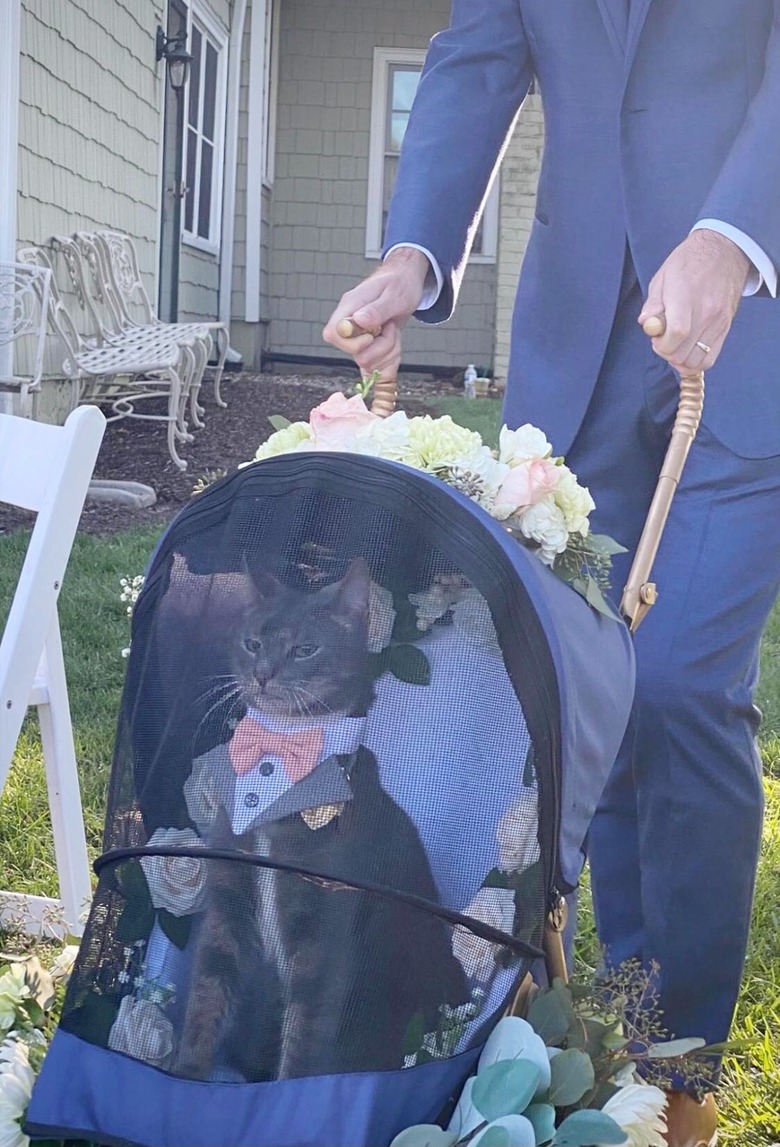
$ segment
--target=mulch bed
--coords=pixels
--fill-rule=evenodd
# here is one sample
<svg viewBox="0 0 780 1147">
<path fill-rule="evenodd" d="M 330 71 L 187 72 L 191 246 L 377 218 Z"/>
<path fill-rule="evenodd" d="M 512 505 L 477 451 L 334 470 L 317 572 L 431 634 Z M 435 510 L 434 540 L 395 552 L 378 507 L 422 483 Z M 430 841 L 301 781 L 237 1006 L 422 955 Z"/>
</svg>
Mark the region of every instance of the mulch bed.
<svg viewBox="0 0 780 1147">
<path fill-rule="evenodd" d="M 154 488 L 158 500 L 152 508 L 136 511 L 88 500 L 80 522 L 79 531 L 96 535 L 111 534 L 139 526 L 164 525 L 191 498 L 193 487 L 200 479 L 220 471 L 231 472 L 239 463 L 251 460 L 259 444 L 273 431 L 267 417 L 279 413 L 293 421 L 307 418 L 311 408 L 337 389 L 352 393 L 356 377 L 317 375 L 277 375 L 244 373 L 224 375 L 221 389 L 228 409 L 220 409 L 214 401 L 212 384 L 208 374 L 201 389 L 201 401 L 205 408 L 204 429 L 195 432 L 195 441 L 180 446 L 180 455 L 188 464 L 186 471 L 179 471 L 168 456 L 165 424 L 129 418 L 108 424 L 95 471 L 96 478 L 139 482 Z M 435 413 L 435 398 L 443 394 L 454 395 L 460 392 L 450 384 L 430 379 L 418 382 L 402 380 L 399 384 L 399 401 L 408 414 Z M 31 524 L 32 515 L 0 506 L 0 534 Z M 139 408 L 150 413 L 164 412 L 164 400 L 151 400 Z"/>
</svg>

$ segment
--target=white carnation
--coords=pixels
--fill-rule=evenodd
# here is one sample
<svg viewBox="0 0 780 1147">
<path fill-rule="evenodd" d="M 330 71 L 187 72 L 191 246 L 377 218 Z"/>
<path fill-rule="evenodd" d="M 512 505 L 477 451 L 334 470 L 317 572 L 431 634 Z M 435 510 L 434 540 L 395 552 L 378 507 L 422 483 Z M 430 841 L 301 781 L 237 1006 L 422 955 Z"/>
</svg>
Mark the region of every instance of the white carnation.
<svg viewBox="0 0 780 1147">
<path fill-rule="evenodd" d="M 300 448 L 302 444 L 308 444 L 313 438 L 311 427 L 308 422 L 296 422 L 272 434 L 257 450 L 254 460 L 259 461 L 282 454 L 294 451 Z"/>
<path fill-rule="evenodd" d="M 569 533 L 578 533 L 585 537 L 589 532 L 589 515 L 596 507 L 588 489 L 579 484 L 576 477 L 567 466 L 561 464 L 559 481 L 553 493 L 555 503 L 564 515 L 565 523 Z"/>
<path fill-rule="evenodd" d="M 564 513 L 556 504 L 554 494 L 549 494 L 518 516 L 518 524 L 522 533 L 528 540 L 538 543 L 540 550 L 539 556 L 545 564 L 552 566 L 558 554 L 563 553 L 567 547 L 569 536 Z"/>
<path fill-rule="evenodd" d="M 552 447 L 543 432 L 530 424 L 526 424 L 515 430 L 510 430 L 506 425 L 502 427 L 499 438 L 499 458 L 501 462 L 513 467 L 534 459 L 540 459 L 549 458 L 552 453 Z"/>
<path fill-rule="evenodd" d="M 434 419 L 427 415 L 408 420 L 409 442 L 407 453 L 403 459 L 406 463 L 419 469 L 434 471 L 451 468 L 456 460 L 466 455 L 471 455 L 483 445 L 479 434 L 464 428 L 455 423 L 449 415 Z"/>
<path fill-rule="evenodd" d="M 610 1116 L 628 1136 L 627 1147 L 666 1147 L 666 1119 L 664 1113 L 666 1106 L 666 1096 L 659 1088 L 643 1084 L 629 1084 L 618 1091 L 604 1106 L 603 1113 Z"/>
</svg>

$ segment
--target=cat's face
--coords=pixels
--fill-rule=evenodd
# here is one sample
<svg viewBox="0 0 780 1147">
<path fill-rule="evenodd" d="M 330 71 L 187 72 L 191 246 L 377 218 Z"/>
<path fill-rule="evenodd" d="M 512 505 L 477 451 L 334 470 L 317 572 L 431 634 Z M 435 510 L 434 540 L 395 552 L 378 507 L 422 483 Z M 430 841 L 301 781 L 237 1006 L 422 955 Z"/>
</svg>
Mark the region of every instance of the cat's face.
<svg viewBox="0 0 780 1147">
<path fill-rule="evenodd" d="M 288 589 L 267 574 L 256 580 L 257 601 L 244 615 L 232 646 L 232 666 L 245 704 L 270 715 L 299 719 L 363 715 L 372 698 L 367 665 L 368 620 L 370 579 L 368 568 L 362 559 L 354 560 L 342 581 L 310 594 Z"/>
</svg>

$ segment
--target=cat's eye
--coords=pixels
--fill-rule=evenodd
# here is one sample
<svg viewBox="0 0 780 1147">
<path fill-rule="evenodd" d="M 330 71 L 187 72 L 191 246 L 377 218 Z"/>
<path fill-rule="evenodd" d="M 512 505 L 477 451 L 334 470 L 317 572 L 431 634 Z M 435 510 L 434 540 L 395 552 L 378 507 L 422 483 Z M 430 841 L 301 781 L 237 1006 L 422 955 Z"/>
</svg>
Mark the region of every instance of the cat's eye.
<svg viewBox="0 0 780 1147">
<path fill-rule="evenodd" d="M 297 660 L 305 660 L 311 658 L 319 652 L 320 647 L 316 645 L 310 644 L 308 645 L 297 645 L 292 648 L 291 653 L 292 657 Z"/>
<path fill-rule="evenodd" d="M 260 639 L 253 637 L 246 637 L 243 642 L 245 650 L 251 654 L 257 654 L 262 648 L 262 642 Z"/>
</svg>

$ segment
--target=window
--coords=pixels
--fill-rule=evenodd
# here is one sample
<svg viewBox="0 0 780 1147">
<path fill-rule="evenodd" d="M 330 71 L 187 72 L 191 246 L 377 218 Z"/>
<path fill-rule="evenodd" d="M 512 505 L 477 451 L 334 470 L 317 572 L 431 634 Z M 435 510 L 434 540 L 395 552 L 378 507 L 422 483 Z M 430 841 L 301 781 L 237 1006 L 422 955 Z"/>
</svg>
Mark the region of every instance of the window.
<svg viewBox="0 0 780 1147">
<path fill-rule="evenodd" d="M 421 49 L 402 50 L 376 48 L 374 55 L 374 64 L 366 237 L 366 257 L 377 258 L 381 255 L 388 210 L 397 170 L 399 156 L 425 57 L 425 51 Z M 498 224 L 498 188 L 497 181 L 490 194 L 472 249 L 471 258 L 473 262 L 494 262 L 496 257 Z"/>
<path fill-rule="evenodd" d="M 219 251 L 221 212 L 221 197 L 225 103 L 226 37 L 201 8 L 194 7 L 192 17 L 189 49 L 193 57 L 187 87 L 185 107 L 184 172 L 186 191 L 183 216 L 183 241 L 213 253 Z"/>
</svg>

